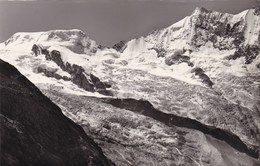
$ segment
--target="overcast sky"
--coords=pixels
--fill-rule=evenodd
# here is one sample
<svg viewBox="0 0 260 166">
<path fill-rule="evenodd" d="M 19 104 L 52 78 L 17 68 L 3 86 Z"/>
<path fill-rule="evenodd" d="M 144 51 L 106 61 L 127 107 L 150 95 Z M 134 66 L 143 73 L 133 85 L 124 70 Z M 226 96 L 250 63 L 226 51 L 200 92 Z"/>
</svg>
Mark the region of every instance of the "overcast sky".
<svg viewBox="0 0 260 166">
<path fill-rule="evenodd" d="M 2 42 L 9 38 L 13 34 L 17 32 L 27 32 L 44 31 L 56 29 L 80 29 L 100 44 L 107 46 L 111 46 L 121 40 L 127 40 L 145 35 L 154 30 L 166 27 L 192 13 L 196 6 L 223 12 L 226 12 L 235 14 L 249 8 L 259 6 L 260 4 L 259 0 L 37 0 L 39 1 L 32 0 L 24 2 L 24 0 L 0 0 L 0 42 Z"/>
</svg>

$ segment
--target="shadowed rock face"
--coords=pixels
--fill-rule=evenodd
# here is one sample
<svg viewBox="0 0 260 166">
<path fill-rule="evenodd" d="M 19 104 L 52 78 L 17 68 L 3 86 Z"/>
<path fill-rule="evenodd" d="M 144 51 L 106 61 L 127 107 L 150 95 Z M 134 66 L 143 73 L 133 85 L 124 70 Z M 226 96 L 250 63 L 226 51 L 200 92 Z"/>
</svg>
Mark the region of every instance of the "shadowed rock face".
<svg viewBox="0 0 260 166">
<path fill-rule="evenodd" d="M 234 60 L 241 57 L 245 57 L 245 64 L 249 64 L 253 62 L 253 61 L 257 56 L 258 54 L 259 56 L 260 51 L 260 47 L 256 45 L 245 45 L 247 46 L 240 47 L 235 51 L 234 55 L 232 55 L 226 58 L 230 60 L 232 59 Z"/>
<path fill-rule="evenodd" d="M 183 55 L 179 54 L 175 54 L 177 55 L 172 55 L 165 58 L 165 63 L 170 66 L 175 64 L 179 64 L 184 62 L 188 64 L 189 66 L 193 66 L 193 65 L 190 61 L 190 57 Z"/>
<path fill-rule="evenodd" d="M 162 112 L 154 108 L 152 104 L 149 102 L 144 100 L 128 99 L 115 99 L 109 98 L 111 99 L 103 99 L 104 102 L 112 105 L 116 107 L 126 109 L 131 111 L 136 112 L 159 121 L 167 125 L 172 126 L 172 125 L 180 127 L 186 127 L 186 128 L 198 130 L 215 138 L 224 141 L 234 148 L 241 152 L 245 153 L 250 156 L 255 158 L 259 158 L 259 154 L 258 150 L 248 148 L 240 139 L 239 137 L 234 134 L 223 129 L 217 128 L 213 126 L 209 126 L 192 119 L 178 116 L 175 115 Z"/>
<path fill-rule="evenodd" d="M 72 76 L 71 80 L 72 82 L 85 90 L 93 92 L 97 91 L 98 92 L 105 95 L 112 95 L 112 93 L 105 89 L 110 87 L 110 85 L 106 83 L 100 81 L 100 79 L 92 74 L 87 74 L 83 68 L 83 67 L 73 64 L 67 63 L 69 62 L 64 63 L 61 57 L 60 51 L 54 50 L 49 53 L 49 51 L 44 49 L 40 49 L 43 51 L 41 51 L 45 56 L 46 60 L 51 60 L 55 62 L 62 70 L 68 72 Z M 50 76 L 49 72 L 42 71 L 44 72 L 46 76 Z M 59 79 L 61 78 L 58 78 L 54 75 L 52 74 L 55 78 Z M 67 80 L 69 80 L 65 78 L 62 78 L 62 79 Z"/>
<path fill-rule="evenodd" d="M 212 42 L 214 47 L 220 49 L 220 50 L 225 49 L 229 49 L 229 47 L 238 47 L 244 40 L 244 35 L 243 35 L 245 27 L 243 20 L 241 20 L 232 25 L 228 22 L 227 18 L 228 16 L 223 13 L 214 12 L 203 8 L 202 8 L 196 10 L 199 10 L 199 14 L 195 17 L 194 18 L 193 17 L 195 26 L 194 24 L 195 35 L 193 36 L 192 45 L 199 47 L 205 44 L 208 40 Z M 233 40 L 233 45 L 228 45 L 231 43 L 222 42 L 218 42 L 218 37 L 227 38 L 232 38 Z M 206 33 L 208 37 L 208 39 L 203 38 L 202 31 Z"/>
<path fill-rule="evenodd" d="M 254 14 L 259 16 L 260 14 L 260 6 L 256 7 L 254 9 Z"/>
<path fill-rule="evenodd" d="M 112 48 L 120 52 L 123 52 L 126 46 L 127 41 L 120 41 L 119 43 L 115 44 Z"/>
<path fill-rule="evenodd" d="M 63 115 L 59 107 L 53 103 L 46 97 L 29 81 L 25 77 L 19 73 L 17 69 L 0 59 L 0 106 L 1 110 L 0 117 L 1 129 L 0 127 L 1 165 L 76 165 L 97 165 L 102 166 L 114 164 L 105 157 L 102 151 L 93 140 L 90 139 L 84 132 L 82 128 Z"/>
<path fill-rule="evenodd" d="M 191 72 L 194 73 L 195 73 L 196 76 L 197 74 L 202 81 L 204 83 L 210 87 L 214 86 L 213 85 L 213 83 L 210 79 L 204 72 L 201 68 L 197 67 L 193 68 Z"/>
<path fill-rule="evenodd" d="M 39 73 L 44 73 L 45 75 L 45 76 L 49 77 L 53 77 L 59 80 L 62 79 L 66 81 L 70 81 L 71 79 L 66 76 L 62 76 L 56 73 L 56 70 L 49 70 L 45 68 L 43 67 L 45 66 L 38 66 L 40 67 L 36 68 L 36 71 Z"/>
</svg>

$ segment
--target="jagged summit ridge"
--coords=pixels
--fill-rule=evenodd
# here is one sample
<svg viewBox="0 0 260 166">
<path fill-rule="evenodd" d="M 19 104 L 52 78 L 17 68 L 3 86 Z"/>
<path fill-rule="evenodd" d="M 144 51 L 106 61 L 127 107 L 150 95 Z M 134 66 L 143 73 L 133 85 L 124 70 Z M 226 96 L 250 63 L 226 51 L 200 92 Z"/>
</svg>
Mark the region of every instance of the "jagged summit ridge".
<svg viewBox="0 0 260 166">
<path fill-rule="evenodd" d="M 176 23 L 168 27 L 161 30 L 157 30 L 145 37 L 146 45 L 151 48 L 153 47 L 162 48 L 169 50 L 173 49 L 190 48 L 196 49 L 204 45 L 209 42 L 215 47 L 219 49 L 228 49 L 228 50 L 236 48 L 242 45 L 250 44 L 251 45 L 259 45 L 259 30 L 260 19 L 256 12 L 259 7 L 247 10 L 235 15 L 231 14 L 208 10 L 204 8 L 196 8 L 192 15 L 188 16 Z"/>
<path fill-rule="evenodd" d="M 174 49 L 200 47 L 209 42 L 213 43 L 213 46 L 222 49 L 232 49 L 242 45 L 250 44 L 251 45 L 259 44 L 259 25 L 260 19 L 257 13 L 260 7 L 256 7 L 252 9 L 246 10 L 236 15 L 209 10 L 198 6 L 191 15 L 170 26 L 163 29 L 154 31 L 144 38 L 149 48 L 154 47 L 163 47 L 166 49 Z M 73 29 L 71 30 L 53 30 L 45 32 L 37 32 L 33 33 L 21 32 L 14 34 L 11 38 L 4 42 L 5 46 L 23 44 L 21 43 L 28 42 L 41 43 L 47 45 L 54 44 L 58 41 L 60 46 L 63 42 L 63 46 L 68 46 L 74 53 L 95 53 L 98 48 L 104 48 L 91 39 L 83 32 L 77 29 Z"/>
</svg>

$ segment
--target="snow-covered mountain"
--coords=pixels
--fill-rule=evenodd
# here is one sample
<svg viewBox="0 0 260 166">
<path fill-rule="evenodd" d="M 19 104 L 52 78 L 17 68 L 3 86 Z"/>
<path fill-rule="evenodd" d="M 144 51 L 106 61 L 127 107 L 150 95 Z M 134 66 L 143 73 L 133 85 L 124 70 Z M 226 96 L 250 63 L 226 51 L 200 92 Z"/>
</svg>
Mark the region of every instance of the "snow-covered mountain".
<svg viewBox="0 0 260 166">
<path fill-rule="evenodd" d="M 129 50 L 141 52 L 137 48 L 141 48 L 142 51 L 148 49 L 154 49 L 158 50 L 162 49 L 168 51 L 176 49 L 183 49 L 184 51 L 197 49 L 199 47 L 211 44 L 214 48 L 230 50 L 239 46 L 252 45 L 259 45 L 259 7 L 256 8 L 247 10 L 235 15 L 213 11 L 208 10 L 204 8 L 196 8 L 192 15 L 188 16 L 176 23 L 164 29 L 155 31 L 143 38 L 135 39 L 127 43 L 127 46 Z M 145 44 L 141 47 L 138 47 L 141 43 Z"/>
<path fill-rule="evenodd" d="M 63 30 L 57 30 L 45 32 L 43 32 L 29 33 L 31 34 L 19 32 L 15 34 L 10 38 L 6 41 L 5 40 L 4 44 L 7 48 L 10 47 L 16 46 L 17 47 L 22 45 L 23 49 L 31 49 L 33 44 L 38 44 L 42 45 L 46 47 L 55 46 L 61 46 L 65 47 L 74 52 L 80 54 L 86 53 L 90 54 L 94 54 L 97 50 L 98 48 L 102 48 L 102 46 L 97 44 L 97 43 L 89 38 L 86 34 L 81 31 L 77 29 L 74 29 L 69 31 Z"/>
<path fill-rule="evenodd" d="M 66 115 L 84 128 L 99 144 L 108 157 L 118 165 L 173 165 L 236 165 L 240 164 L 249 165 L 259 164 L 259 159 L 260 137 L 260 39 L 260 6 L 235 15 L 213 11 L 202 8 L 196 8 L 192 15 L 186 17 L 182 20 L 164 29 L 155 31 L 146 36 L 116 44 L 113 48 L 107 48 L 99 45 L 80 30 L 55 30 L 46 32 L 24 33 L 17 33 L 5 42 L 0 44 L 0 58 L 12 64 L 54 102 L 60 106 Z M 224 153 L 230 153 L 229 157 L 225 158 Z"/>
</svg>

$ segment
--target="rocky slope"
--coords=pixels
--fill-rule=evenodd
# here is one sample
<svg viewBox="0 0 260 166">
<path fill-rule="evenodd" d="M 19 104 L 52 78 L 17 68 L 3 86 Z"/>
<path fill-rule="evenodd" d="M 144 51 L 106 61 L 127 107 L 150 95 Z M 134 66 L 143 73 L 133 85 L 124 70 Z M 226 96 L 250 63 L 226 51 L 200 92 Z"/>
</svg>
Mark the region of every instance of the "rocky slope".
<svg viewBox="0 0 260 166">
<path fill-rule="evenodd" d="M 98 45 L 79 30 L 61 30 L 33 33 L 17 33 L 4 43 L 0 44 L 0 57 L 15 66 L 47 96 L 62 108 L 63 112 L 77 123 L 98 142 L 109 158 L 119 165 L 167 165 L 171 164 L 180 165 L 256 165 L 260 162 L 251 157 L 259 158 L 258 150 L 260 146 L 260 85 L 260 57 L 259 30 L 260 25 L 259 6 L 234 15 L 198 8 L 189 16 L 167 28 L 153 32 L 146 36 L 126 42 L 120 42 L 112 48 L 106 48 Z M 131 108 L 125 106 L 124 102 L 131 99 L 138 101 L 146 101 L 153 106 L 151 110 L 158 110 L 161 116 L 165 117 L 163 121 L 146 111 L 139 107 L 139 103 L 130 104 Z M 104 102 L 104 98 L 108 101 L 114 101 L 124 106 L 120 107 L 110 102 Z M 186 121 L 190 126 L 179 122 L 178 118 Z M 76 41 L 81 41 L 81 47 L 77 46 Z M 170 121 L 171 123 L 165 123 L 165 119 Z M 231 154 L 227 158 L 225 153 Z M 171 117 L 176 120 L 171 122 Z M 218 156 L 216 160 L 214 156 Z"/>
<path fill-rule="evenodd" d="M 0 159 L 1 165 L 101 165 L 115 165 L 105 157 L 102 151 L 95 142 L 88 137 L 84 132 L 82 128 L 63 115 L 59 107 L 57 106 L 46 97 L 29 81 L 12 66 L 9 64 L 1 60 L 0 63 L 0 76 L 1 82 L 0 93 L 1 97 L 0 104 L 1 111 L 0 115 L 1 123 L 1 161 Z"/>
</svg>

